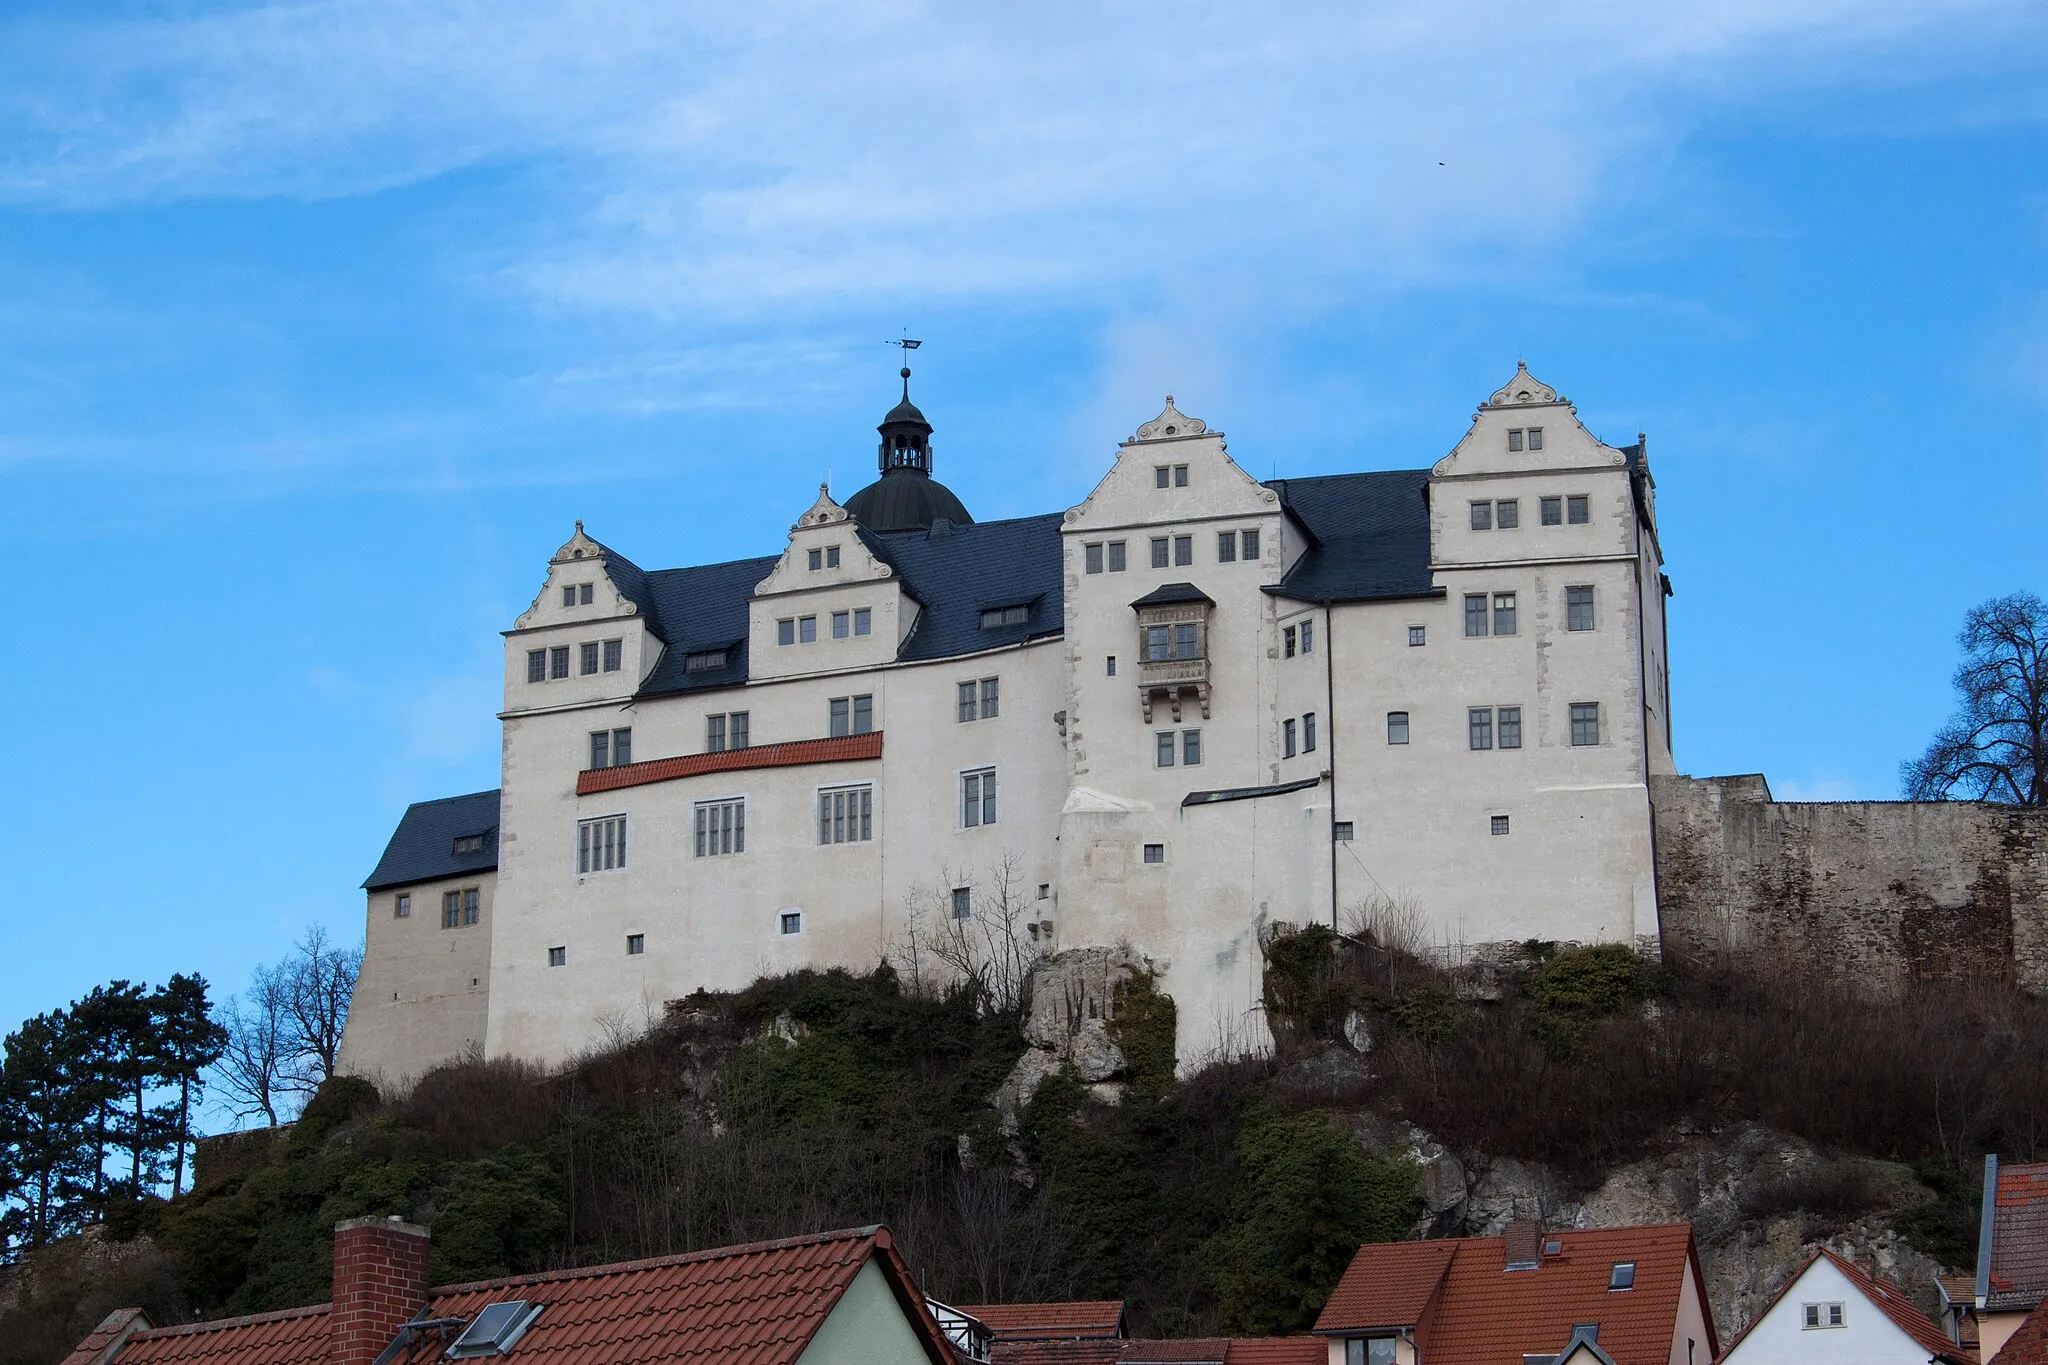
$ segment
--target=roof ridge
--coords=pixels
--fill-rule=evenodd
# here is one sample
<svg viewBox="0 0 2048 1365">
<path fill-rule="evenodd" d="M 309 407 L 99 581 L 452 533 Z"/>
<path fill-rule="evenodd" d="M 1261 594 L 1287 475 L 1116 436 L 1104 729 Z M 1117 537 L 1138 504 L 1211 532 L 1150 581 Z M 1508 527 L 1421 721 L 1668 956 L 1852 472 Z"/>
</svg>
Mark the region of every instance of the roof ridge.
<svg viewBox="0 0 2048 1365">
<path fill-rule="evenodd" d="M 130 1340 L 159 1339 L 257 1325 L 303 1317 L 324 1316 L 331 1312 L 331 1303 L 321 1303 L 239 1316 L 191 1323 L 180 1323 L 137 1330 Z"/>
<path fill-rule="evenodd" d="M 502 786 L 440 798 L 431 798 L 410 803 L 408 807 L 409 810 L 415 807 L 442 804 L 450 802 L 469 800 L 492 795 L 502 795 Z"/>
<path fill-rule="evenodd" d="M 889 1235 L 884 1225 L 877 1224 L 662 1256 L 595 1266 L 575 1267 L 431 1287 L 428 1292 L 430 1298 L 506 1286 L 548 1283 L 725 1259 L 840 1241 L 869 1241 L 879 1245 L 889 1244 Z"/>
</svg>

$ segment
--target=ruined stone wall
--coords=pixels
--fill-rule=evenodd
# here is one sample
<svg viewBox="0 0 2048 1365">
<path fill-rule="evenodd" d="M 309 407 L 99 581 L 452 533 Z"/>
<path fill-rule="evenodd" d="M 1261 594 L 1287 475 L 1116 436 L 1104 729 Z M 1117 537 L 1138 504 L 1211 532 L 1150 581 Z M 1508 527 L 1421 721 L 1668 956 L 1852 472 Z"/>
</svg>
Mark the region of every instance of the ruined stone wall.
<svg viewBox="0 0 2048 1365">
<path fill-rule="evenodd" d="M 1673 962 L 1703 962 L 1759 952 L 1818 971 L 1852 971 L 1892 987 L 1919 981 L 2005 981 L 2048 992 L 2048 813 L 1974 802 L 1775 802 L 1762 775 L 1706 778 L 1651 777 L 1663 950 Z"/>
</svg>

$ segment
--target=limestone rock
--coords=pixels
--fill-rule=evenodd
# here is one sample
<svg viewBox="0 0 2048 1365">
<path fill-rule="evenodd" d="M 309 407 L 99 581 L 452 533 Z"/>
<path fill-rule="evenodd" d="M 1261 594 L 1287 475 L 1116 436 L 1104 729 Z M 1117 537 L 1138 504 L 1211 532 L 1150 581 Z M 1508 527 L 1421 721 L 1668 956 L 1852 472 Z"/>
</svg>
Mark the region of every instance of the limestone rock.
<svg viewBox="0 0 2048 1365">
<path fill-rule="evenodd" d="M 1013 1136 L 1018 1132 L 1019 1112 L 1027 1105 L 1045 1079 L 1060 1068 L 1060 1058 L 1049 1050 L 1034 1047 L 1026 1050 L 1014 1065 L 1010 1073 L 990 1097 L 990 1104 L 997 1110 L 1001 1132 Z"/>
<path fill-rule="evenodd" d="M 1116 987 L 1136 973 L 1148 969 L 1145 960 L 1127 946 L 1074 948 L 1042 959 L 1033 969 L 1030 989 L 1031 1007 L 1024 1024 L 1024 1036 L 1034 1047 L 1058 1050 L 1090 1020 L 1106 1021 L 1112 1013 Z"/>
<path fill-rule="evenodd" d="M 1343 1031 L 1346 1040 L 1353 1050 L 1361 1054 L 1369 1053 L 1374 1045 L 1374 1041 L 1368 1020 L 1360 1011 L 1352 1010 L 1344 1020 Z"/>
<path fill-rule="evenodd" d="M 1100 1019 L 1086 1019 L 1068 1041 L 1066 1049 L 1067 1062 L 1073 1067 L 1076 1078 L 1085 1084 L 1093 1084 L 1109 1080 L 1123 1072 L 1127 1065 L 1125 1055 L 1109 1034 L 1106 1022 Z"/>
</svg>

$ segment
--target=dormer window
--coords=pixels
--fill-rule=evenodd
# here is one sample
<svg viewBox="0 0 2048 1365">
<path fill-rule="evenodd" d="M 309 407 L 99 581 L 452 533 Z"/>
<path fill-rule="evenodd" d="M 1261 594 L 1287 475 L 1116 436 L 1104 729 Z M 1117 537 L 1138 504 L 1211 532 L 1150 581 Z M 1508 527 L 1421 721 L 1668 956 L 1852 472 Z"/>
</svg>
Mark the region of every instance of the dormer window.
<svg viewBox="0 0 2048 1365">
<path fill-rule="evenodd" d="M 726 668 L 727 664 L 727 651 L 723 649 L 702 651 L 685 654 L 684 667 L 686 673 L 710 671 Z"/>
<path fill-rule="evenodd" d="M 981 613 L 981 629 L 990 630 L 1029 623 L 1032 607 L 1027 603 L 984 609 Z"/>
<path fill-rule="evenodd" d="M 488 836 L 482 833 L 455 836 L 452 842 L 452 851 L 454 855 L 463 855 L 484 852 Z"/>
</svg>

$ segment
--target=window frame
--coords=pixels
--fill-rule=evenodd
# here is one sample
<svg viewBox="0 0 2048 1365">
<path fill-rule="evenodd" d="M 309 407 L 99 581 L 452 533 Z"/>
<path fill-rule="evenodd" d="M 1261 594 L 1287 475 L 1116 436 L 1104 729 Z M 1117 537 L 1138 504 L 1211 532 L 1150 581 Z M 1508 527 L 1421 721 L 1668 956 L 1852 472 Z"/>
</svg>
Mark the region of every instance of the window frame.
<svg viewBox="0 0 2048 1365">
<path fill-rule="evenodd" d="M 746 815 L 749 802 L 744 794 L 700 799 L 692 802 L 691 846 L 693 858 L 718 858 L 743 856 L 745 852 Z M 730 818 L 708 818 L 714 812 L 730 812 Z M 727 847 L 715 847 L 722 843 Z"/>
<path fill-rule="evenodd" d="M 1125 572 L 1128 566 L 1127 541 L 1123 540 L 1106 541 L 1107 562 L 1107 571 L 1114 573 Z"/>
<path fill-rule="evenodd" d="M 1171 568 L 1170 537 L 1150 537 L 1150 566 L 1155 569 Z"/>
<path fill-rule="evenodd" d="M 1492 607 L 1491 633 L 1496 637 L 1512 637 L 1518 635 L 1518 593 L 1513 591 L 1491 593 Z"/>
<path fill-rule="evenodd" d="M 628 817 L 623 811 L 610 814 L 579 819 L 576 823 L 575 867 L 578 878 L 627 870 L 631 839 Z"/>
<path fill-rule="evenodd" d="M 548 650 L 544 647 L 540 649 L 527 651 L 527 676 L 526 680 L 528 684 L 545 683 L 548 679 Z"/>
<path fill-rule="evenodd" d="M 1315 752 L 1317 745 L 1317 733 L 1316 712 L 1310 711 L 1302 715 L 1302 735 L 1303 739 L 1302 752 L 1306 754 Z"/>
<path fill-rule="evenodd" d="M 852 630 L 851 609 L 834 610 L 830 615 L 830 629 L 832 639 L 846 639 L 851 637 Z"/>
<path fill-rule="evenodd" d="M 1389 747 L 1410 745 L 1412 732 L 1411 713 L 1407 711 L 1390 711 L 1386 713 L 1386 742 Z"/>
<path fill-rule="evenodd" d="M 560 645 L 549 647 L 549 680 L 567 680 L 570 676 L 570 645 Z"/>
<path fill-rule="evenodd" d="M 1297 722 L 1295 718 L 1289 717 L 1282 720 L 1282 759 L 1297 756 Z"/>
<path fill-rule="evenodd" d="M 393 913 L 393 918 L 410 918 L 412 913 L 411 904 L 411 893 L 397 893 L 394 898 Z"/>
<path fill-rule="evenodd" d="M 1564 524 L 1564 500 L 1562 495 L 1546 495 L 1539 498 L 1539 525 L 1544 526 L 1556 526 Z"/>
<path fill-rule="evenodd" d="M 853 611 L 853 633 L 856 638 L 872 635 L 872 608 L 864 607 L 855 607 Z"/>
<path fill-rule="evenodd" d="M 566 966 L 566 945 L 554 945 L 547 948 L 548 960 L 548 967 L 553 968 Z"/>
<path fill-rule="evenodd" d="M 1507 450 L 1511 453 L 1518 453 L 1524 450 L 1524 428 L 1512 428 L 1507 430 Z"/>
<path fill-rule="evenodd" d="M 1519 497 L 1495 500 L 1495 527 L 1499 530 L 1519 529 Z"/>
<path fill-rule="evenodd" d="M 1464 638 L 1471 639 L 1488 638 L 1490 593 L 1463 593 L 1464 617 Z"/>
<path fill-rule="evenodd" d="M 1193 534 L 1177 534 L 1172 537 L 1173 567 L 1188 567 L 1194 564 Z"/>
<path fill-rule="evenodd" d="M 1427 629 L 1425 625 L 1409 625 L 1407 629 L 1408 635 L 1407 643 L 1409 647 L 1426 647 Z"/>
<path fill-rule="evenodd" d="M 1589 525 L 1591 520 L 1590 515 L 1590 494 L 1580 494 L 1578 495 L 1566 495 L 1566 524 L 1571 525 Z"/>
<path fill-rule="evenodd" d="M 1493 502 L 1489 499 L 1468 500 L 1468 529 L 1473 532 L 1489 532 L 1493 530 Z"/>
<path fill-rule="evenodd" d="M 1141 845 L 1141 865 L 1163 866 L 1166 861 L 1166 855 L 1165 844 L 1161 842 L 1149 842 Z"/>
<path fill-rule="evenodd" d="M 797 643 L 802 644 L 817 643 L 817 616 L 813 614 L 796 617 L 797 631 Z"/>
<path fill-rule="evenodd" d="M 777 911 L 778 937 L 799 936 L 803 933 L 803 913 L 801 909 L 782 909 Z"/>
<path fill-rule="evenodd" d="M 1217 563 L 1231 563 L 1237 560 L 1237 532 L 1233 530 L 1217 531 Z"/>
<path fill-rule="evenodd" d="M 1170 768 L 1177 765 L 1178 749 L 1175 731 L 1169 730 L 1154 731 L 1154 768 Z"/>
<path fill-rule="evenodd" d="M 1201 766 L 1203 762 L 1203 745 L 1202 730 L 1198 727 L 1183 729 L 1181 733 L 1182 744 L 1181 757 L 1181 766 Z"/>
<path fill-rule="evenodd" d="M 1570 747 L 1599 747 L 1601 730 L 1600 702 L 1568 702 Z M 1591 738 L 1582 738 L 1582 724 L 1591 724 Z M 1581 712 L 1591 712 L 1582 716 Z"/>
<path fill-rule="evenodd" d="M 603 655 L 602 671 L 607 672 L 623 671 L 623 638 L 602 641 Z"/>
<path fill-rule="evenodd" d="M 1000 815 L 1000 786 L 997 765 L 982 765 L 956 771 L 956 829 L 961 831 L 992 826 L 998 823 Z"/>
<path fill-rule="evenodd" d="M 1239 535 L 1240 541 L 1239 558 L 1240 562 L 1255 562 L 1259 560 L 1261 548 L 1261 534 L 1258 528 L 1241 529 Z"/>
<path fill-rule="evenodd" d="M 816 814 L 817 845 L 822 847 L 873 842 L 875 782 L 868 781 L 822 786 L 814 789 L 814 810 Z"/>
<path fill-rule="evenodd" d="M 1468 707 L 1468 752 L 1491 752 L 1494 747 L 1493 707 Z"/>
<path fill-rule="evenodd" d="M 1594 584 L 1580 585 L 1567 585 L 1565 589 L 1566 626 L 1567 632 L 1589 632 L 1596 629 Z"/>
<path fill-rule="evenodd" d="M 1522 708 L 1518 705 L 1508 706 L 1496 706 L 1495 711 L 1495 747 L 1502 750 L 1520 750 L 1523 746 L 1523 733 L 1521 715 Z"/>
<path fill-rule="evenodd" d="M 645 933 L 631 933 L 626 936 L 626 955 L 631 956 L 645 955 Z"/>
<path fill-rule="evenodd" d="M 562 607 L 566 609 L 577 606 L 577 586 L 572 584 L 567 584 L 562 587 Z"/>
<path fill-rule="evenodd" d="M 973 918 L 972 886 L 962 885 L 949 888 L 948 905 L 948 915 L 955 923 Z"/>
<path fill-rule="evenodd" d="M 1104 542 L 1091 542 L 1083 544 L 1084 574 L 1093 575 L 1105 572 Z"/>
<path fill-rule="evenodd" d="M 777 635 L 776 642 L 778 647 L 793 646 L 796 642 L 795 617 L 779 618 L 776 623 Z"/>
<path fill-rule="evenodd" d="M 1494 813 L 1489 815 L 1489 837 L 1511 837 L 1511 815 L 1503 813 Z"/>
</svg>

